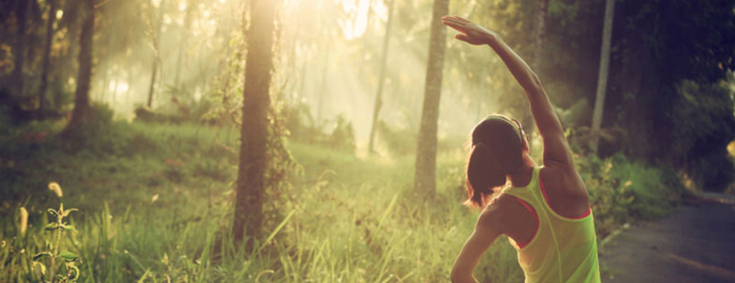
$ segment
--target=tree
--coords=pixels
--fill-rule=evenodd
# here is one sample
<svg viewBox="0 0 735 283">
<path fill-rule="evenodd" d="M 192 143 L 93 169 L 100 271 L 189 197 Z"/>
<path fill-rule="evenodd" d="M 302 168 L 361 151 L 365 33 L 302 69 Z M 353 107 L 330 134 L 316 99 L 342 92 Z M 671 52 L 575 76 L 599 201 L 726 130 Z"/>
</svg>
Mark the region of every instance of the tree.
<svg viewBox="0 0 735 283">
<path fill-rule="evenodd" d="M 532 67 L 538 72 L 541 68 L 542 58 L 543 58 L 544 40 L 546 35 L 545 31 L 545 27 L 546 17 L 548 9 L 548 0 L 536 0 L 536 6 L 535 21 L 534 32 L 533 34 L 535 39 L 534 46 Z"/>
<path fill-rule="evenodd" d="M 606 2 L 604 22 L 600 60 L 598 83 L 593 115 L 592 128 L 593 137 L 591 141 L 590 146 L 593 152 L 597 153 L 599 138 L 598 134 L 599 134 L 604 106 L 605 93 L 607 86 L 609 63 L 612 32 L 613 24 L 615 0 L 607 0 Z"/>
<path fill-rule="evenodd" d="M 75 131 L 80 124 L 86 119 L 90 111 L 90 102 L 89 95 L 91 83 L 92 70 L 93 60 L 92 55 L 95 15 L 94 0 L 85 0 L 83 4 L 84 6 L 84 17 L 79 41 L 80 49 L 78 60 L 79 64 L 79 68 L 77 78 L 77 87 L 75 92 L 74 107 L 71 119 L 68 125 L 62 132 L 62 136 L 67 136 Z"/>
<path fill-rule="evenodd" d="M 185 12 L 184 25 L 181 31 L 178 52 L 177 66 L 175 71 L 175 75 L 174 86 L 180 88 L 179 83 L 181 68 L 183 51 L 185 48 L 187 42 L 186 40 L 189 35 L 189 31 L 191 26 L 192 18 L 193 11 L 196 4 L 196 0 L 188 0 Z"/>
<path fill-rule="evenodd" d="M 379 115 L 379 112 L 382 105 L 382 94 L 384 86 L 387 61 L 391 31 L 391 25 L 394 15 L 394 0 L 390 0 L 389 4 L 389 12 L 383 44 L 382 55 L 380 69 L 378 86 L 374 108 L 372 123 L 369 139 L 369 144 L 368 148 L 371 153 L 374 151 L 374 138 Z"/>
<path fill-rule="evenodd" d="M 156 78 L 158 71 L 158 64 L 160 60 L 160 46 L 161 30 L 163 26 L 164 12 L 165 4 L 166 0 L 161 0 L 159 8 L 159 19 L 158 24 L 155 35 L 153 48 L 154 50 L 154 57 L 153 61 L 151 78 L 150 82 L 148 98 L 147 103 L 147 107 L 151 108 L 152 104 L 153 95 L 155 90 Z"/>
<path fill-rule="evenodd" d="M 79 36 L 81 1 L 66 1 L 63 7 L 63 16 L 59 23 L 61 29 L 63 26 L 66 30 L 65 32 L 68 39 L 68 47 L 66 52 L 60 62 L 59 74 L 61 82 L 66 82 L 75 75 L 74 69 L 76 69 L 75 62 L 78 58 L 77 57 L 79 47 L 75 39 Z M 60 98 L 54 98 L 54 103 L 58 105 L 60 102 Z M 59 91 L 56 95 L 60 95 Z"/>
<path fill-rule="evenodd" d="M 537 0 L 536 3 L 534 18 L 535 24 L 533 30 L 534 43 L 533 46 L 533 53 L 531 65 L 534 70 L 538 73 L 540 73 L 542 69 L 544 42 L 546 35 L 545 29 L 546 21 L 546 17 L 548 9 L 548 0 Z M 528 107 L 524 107 L 525 111 L 522 119 L 524 122 L 523 124 L 525 132 L 531 134 L 535 133 L 535 123 Z"/>
<path fill-rule="evenodd" d="M 273 65 L 273 40 L 276 0 L 250 0 L 250 15 L 251 22 L 247 34 L 248 51 L 246 60 L 245 79 L 241 129 L 240 160 L 236 185 L 236 192 L 235 215 L 232 234 L 235 241 L 240 244 L 247 233 L 246 250 L 252 251 L 254 239 L 259 237 L 261 233 L 264 191 L 264 181 L 266 169 L 268 163 L 266 150 L 268 137 L 268 124 L 267 115 L 270 104 L 269 90 Z"/>
<path fill-rule="evenodd" d="M 46 29 L 44 50 L 43 51 L 43 61 L 40 85 L 39 90 L 39 113 L 42 113 L 45 103 L 45 94 L 47 89 L 48 81 L 48 77 L 50 61 L 50 54 L 52 39 L 54 33 L 53 24 L 55 20 L 56 16 L 56 8 L 57 0 L 49 0 L 49 8 Z"/>
<path fill-rule="evenodd" d="M 417 143 L 415 178 L 414 183 L 414 190 L 419 193 L 426 193 L 432 195 L 435 193 L 435 178 L 437 135 L 437 131 L 439 112 L 439 107 L 442 83 L 442 76 L 446 46 L 446 42 L 445 38 L 446 30 L 440 20 L 441 17 L 448 14 L 449 0 L 434 0 L 433 12 L 431 24 L 431 31 L 429 43 L 429 56 L 426 74 L 425 91 L 421 120 Z"/>
<path fill-rule="evenodd" d="M 17 1 L 16 6 L 16 18 L 18 22 L 17 39 L 14 54 L 14 67 L 12 75 L 13 81 L 16 85 L 16 91 L 18 95 L 22 95 L 24 83 L 23 77 L 24 55 L 26 50 L 27 32 L 27 23 L 33 1 L 27 0 L 25 1 Z"/>
</svg>

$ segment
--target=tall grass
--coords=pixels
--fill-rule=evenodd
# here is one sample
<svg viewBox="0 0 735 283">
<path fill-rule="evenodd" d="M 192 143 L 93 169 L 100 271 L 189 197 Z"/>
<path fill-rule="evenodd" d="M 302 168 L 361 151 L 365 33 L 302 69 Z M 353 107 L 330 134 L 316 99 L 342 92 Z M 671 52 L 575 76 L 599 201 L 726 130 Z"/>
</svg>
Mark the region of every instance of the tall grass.
<svg viewBox="0 0 735 283">
<path fill-rule="evenodd" d="M 117 150 L 107 155 L 94 152 L 71 154 L 52 144 L 43 145 L 47 163 L 22 162 L 15 168 L 26 176 L 2 183 L 13 188 L 16 198 L 2 201 L 0 222 L 1 262 L 0 282 L 31 282 L 33 269 L 22 254 L 32 254 L 43 249 L 45 238 L 42 228 L 48 221 L 40 208 L 46 203 L 39 188 L 33 187 L 35 183 L 57 180 L 66 188 L 65 202 L 83 210 L 73 223 L 79 231 L 63 237 L 64 245 L 82 258 L 80 282 L 447 282 L 454 259 L 473 229 L 478 213 L 461 206 L 464 196 L 463 152 L 459 149 L 442 151 L 437 160 L 437 196 L 429 198 L 412 193 L 414 157 L 363 157 L 313 144 L 290 143 L 288 147 L 301 168 L 291 173 L 277 205 L 283 215 L 254 252 L 248 254 L 230 239 L 232 216 L 232 191 L 237 161 L 236 134 L 212 127 L 128 123 L 117 126 L 124 131 L 119 137 Z M 650 207 L 638 200 L 652 199 L 667 192 L 665 186 L 649 192 L 648 185 L 661 176 L 659 171 L 622 160 L 604 160 L 580 165 L 591 192 L 599 198 L 618 195 L 629 178 L 632 184 L 627 187 L 640 192 L 624 208 Z M 502 236 L 485 254 L 474 275 L 481 281 L 521 282 L 524 277 L 516 261 L 515 251 Z M 29 207 L 29 225 L 24 235 L 20 233 L 19 210 L 20 206 Z M 595 208 L 596 219 L 608 212 L 599 209 L 610 201 L 602 200 Z M 607 163 L 613 163 L 620 171 L 604 170 Z"/>
</svg>

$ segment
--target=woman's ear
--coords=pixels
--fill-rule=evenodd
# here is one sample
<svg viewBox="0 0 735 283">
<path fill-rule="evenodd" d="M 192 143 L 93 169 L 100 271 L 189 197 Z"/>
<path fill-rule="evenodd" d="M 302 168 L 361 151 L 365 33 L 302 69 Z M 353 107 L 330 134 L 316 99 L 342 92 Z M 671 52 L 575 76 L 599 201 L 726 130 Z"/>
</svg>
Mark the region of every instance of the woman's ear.
<svg viewBox="0 0 735 283">
<path fill-rule="evenodd" d="M 524 132 L 522 135 L 522 151 L 525 152 L 530 152 L 530 148 L 528 144 L 529 140 L 528 141 L 528 137 Z"/>
</svg>

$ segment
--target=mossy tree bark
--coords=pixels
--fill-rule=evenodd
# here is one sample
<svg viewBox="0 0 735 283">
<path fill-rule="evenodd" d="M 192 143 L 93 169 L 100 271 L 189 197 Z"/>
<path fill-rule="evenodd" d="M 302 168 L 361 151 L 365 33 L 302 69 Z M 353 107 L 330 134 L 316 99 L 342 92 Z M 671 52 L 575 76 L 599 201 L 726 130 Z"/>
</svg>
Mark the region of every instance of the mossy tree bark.
<svg viewBox="0 0 735 283">
<path fill-rule="evenodd" d="M 248 53 L 246 59 L 245 79 L 241 129 L 240 161 L 238 171 L 236 194 L 235 213 L 232 233 L 236 243 L 241 243 L 245 237 L 246 250 L 252 251 L 254 242 L 261 234 L 262 222 L 263 217 L 264 183 L 265 174 L 268 163 L 266 151 L 268 136 L 268 124 L 267 115 L 270 104 L 269 89 L 271 80 L 273 44 L 274 23 L 276 0 L 250 0 L 251 23 L 247 34 Z"/>
<path fill-rule="evenodd" d="M 426 76 L 424 102 L 423 104 L 422 115 L 417 143 L 414 190 L 418 193 L 433 196 L 436 190 L 435 174 L 436 160 L 437 134 L 441 89 L 442 85 L 442 76 L 446 46 L 446 29 L 440 21 L 441 17 L 448 14 L 449 0 L 435 0 L 434 2 L 429 45 L 429 57 Z"/>
</svg>

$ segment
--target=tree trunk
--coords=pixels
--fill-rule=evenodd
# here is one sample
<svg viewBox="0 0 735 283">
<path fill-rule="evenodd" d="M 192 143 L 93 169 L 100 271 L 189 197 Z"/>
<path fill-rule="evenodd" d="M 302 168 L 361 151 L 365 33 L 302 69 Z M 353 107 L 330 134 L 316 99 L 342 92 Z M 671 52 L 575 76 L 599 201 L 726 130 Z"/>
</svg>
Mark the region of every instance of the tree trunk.
<svg viewBox="0 0 735 283">
<path fill-rule="evenodd" d="M 421 122 L 417 140 L 416 163 L 415 179 L 414 188 L 415 192 L 431 196 L 435 195 L 435 178 L 437 135 L 437 130 L 442 82 L 442 75 L 446 45 L 446 38 L 445 40 L 446 29 L 442 24 L 440 20 L 441 17 L 448 14 L 449 0 L 434 0 L 433 13 L 431 24 L 431 30 L 429 46 L 429 57 L 426 75 L 425 92 Z"/>
<path fill-rule="evenodd" d="M 88 115 L 90 108 L 89 96 L 91 81 L 93 60 L 92 55 L 93 40 L 95 16 L 94 4 L 95 0 L 85 0 L 84 5 L 85 7 L 84 12 L 85 14 L 82 26 L 79 43 L 80 47 L 79 58 L 78 56 L 79 67 L 77 79 L 77 86 L 75 94 L 74 107 L 71 119 L 69 123 L 62 133 L 63 136 L 73 132 Z"/>
<path fill-rule="evenodd" d="M 46 28 L 45 43 L 43 53 L 42 71 L 41 75 L 39 91 L 39 107 L 38 111 L 39 115 L 39 118 L 43 118 L 43 112 L 45 104 L 45 99 L 48 82 L 48 77 L 50 61 L 50 52 L 54 30 L 53 29 L 53 24 L 55 20 L 56 16 L 56 8 L 57 0 L 49 0 L 48 5 L 50 5 L 48 15 L 47 23 Z"/>
<path fill-rule="evenodd" d="M 163 26 L 163 18 L 164 14 L 165 0 L 161 0 L 159 8 L 159 18 L 158 25 L 156 33 L 156 37 L 154 39 L 154 58 L 152 68 L 151 80 L 150 81 L 148 98 L 147 103 L 147 107 L 150 108 L 152 107 L 152 101 L 155 89 L 156 81 L 158 70 L 158 63 L 160 60 L 160 44 L 161 30 Z"/>
<path fill-rule="evenodd" d="M 268 136 L 268 124 L 267 115 L 270 105 L 269 90 L 273 65 L 272 56 L 275 10 L 276 0 L 250 0 L 251 22 L 250 27 L 246 35 L 248 44 L 248 51 L 246 60 L 245 79 L 241 129 L 240 163 L 239 163 L 236 193 L 235 214 L 232 233 L 236 243 L 241 243 L 246 235 L 246 250 L 252 251 L 254 242 L 261 234 L 263 214 L 264 178 L 268 164 L 266 151 Z"/>
<path fill-rule="evenodd" d="M 538 73 L 541 73 L 542 68 L 544 44 L 546 35 L 545 32 L 545 24 L 548 7 L 548 0 L 536 0 L 535 24 L 533 32 L 534 43 L 532 60 L 531 65 L 534 70 Z M 535 132 L 535 122 L 531 113 L 530 108 L 526 106 L 522 119 L 525 132 L 529 135 L 529 140 Z M 531 143 L 529 143 L 529 148 L 531 147 Z"/>
<path fill-rule="evenodd" d="M 371 129 L 369 137 L 369 144 L 368 148 L 370 153 L 374 152 L 374 138 L 379 117 L 379 112 L 382 105 L 382 94 L 384 86 L 385 76 L 391 31 L 392 30 L 391 25 L 394 15 L 394 4 L 395 0 L 390 0 L 389 4 L 389 12 L 386 26 L 386 30 L 383 43 L 383 46 L 378 85 L 375 102 Z M 433 30 L 432 35 L 433 37 Z"/>
<path fill-rule="evenodd" d="M 607 85 L 610 53 L 611 41 L 613 24 L 615 0 L 607 0 L 606 3 L 603 32 L 598 81 L 592 124 L 592 132 L 593 136 L 589 146 L 596 155 L 598 148 L 600 127 L 602 122 L 605 94 Z"/>
<path fill-rule="evenodd" d="M 543 46 L 545 38 L 545 22 L 548 9 L 548 0 L 536 0 L 536 6 L 535 23 L 533 35 L 535 40 L 534 44 L 533 57 L 532 67 L 538 72 L 541 70 L 541 66 L 543 58 L 542 56 Z"/>
<path fill-rule="evenodd" d="M 181 69 L 183 50 L 185 49 L 187 36 L 188 36 L 191 23 L 191 16 L 193 9 L 194 5 L 196 4 L 194 0 L 188 0 L 184 20 L 184 26 L 181 32 L 180 40 L 179 44 L 177 64 L 174 83 L 175 87 L 179 88 L 179 82 Z"/>
<path fill-rule="evenodd" d="M 78 43 L 75 39 L 79 36 L 80 1 L 67 1 L 63 9 L 63 16 L 60 23 L 65 25 L 67 29 L 67 33 L 65 37 L 69 39 L 67 52 L 64 56 L 63 62 L 61 63 L 59 68 L 61 81 L 65 84 L 67 84 L 70 78 L 74 77 L 76 68 L 75 63 L 78 56 Z M 55 101 L 56 107 L 60 107 L 61 97 L 61 93 L 57 92 Z"/>
<path fill-rule="evenodd" d="M 109 73 L 114 66 L 112 58 L 113 53 L 112 50 L 115 45 L 115 38 L 118 18 L 116 14 L 111 14 L 108 16 L 112 17 L 112 23 L 109 30 L 107 32 L 111 35 L 108 37 L 107 48 L 105 58 L 105 69 L 102 73 L 103 77 L 101 81 L 102 81 L 102 86 L 98 93 L 101 101 L 106 101 L 106 97 L 109 86 Z"/>
<path fill-rule="evenodd" d="M 27 0 L 17 2 L 16 17 L 18 22 L 17 39 L 14 54 L 14 68 L 11 76 L 12 80 L 15 85 L 15 91 L 18 96 L 22 96 L 24 88 L 23 71 L 27 37 L 27 23 L 33 1 Z"/>
</svg>

